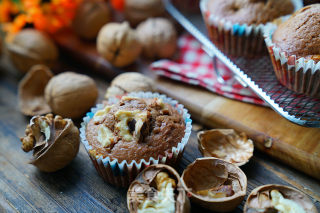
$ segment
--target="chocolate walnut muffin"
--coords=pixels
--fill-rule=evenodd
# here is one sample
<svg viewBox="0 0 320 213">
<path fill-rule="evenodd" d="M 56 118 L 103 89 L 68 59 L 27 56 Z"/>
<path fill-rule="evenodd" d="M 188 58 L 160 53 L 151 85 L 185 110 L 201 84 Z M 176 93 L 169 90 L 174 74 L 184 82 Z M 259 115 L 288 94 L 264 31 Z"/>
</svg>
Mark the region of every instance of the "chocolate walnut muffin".
<svg viewBox="0 0 320 213">
<path fill-rule="evenodd" d="M 210 11 L 216 16 L 224 19 L 233 23 L 244 24 L 249 24 L 247 25 L 256 24 L 264 24 L 273 20 L 281 16 L 289 14 L 294 11 L 294 6 L 291 0 L 238 0 L 211 0 L 208 5 Z"/>
<path fill-rule="evenodd" d="M 305 7 L 299 10 L 286 21 L 279 25 L 272 37 L 272 40 L 274 44 L 289 55 L 296 55 L 298 58 L 303 57 L 307 59 L 311 59 L 316 61 L 320 61 L 320 39 L 319 35 L 320 29 L 320 4 L 314 4 Z"/>
<path fill-rule="evenodd" d="M 163 102 L 162 99 L 155 98 L 151 99 L 145 99 L 133 97 L 123 97 L 118 104 L 110 105 L 106 105 L 103 109 L 96 112 L 94 116 L 89 122 L 86 129 L 86 138 L 93 149 L 91 151 L 95 156 L 110 157 L 110 159 L 117 159 L 119 163 L 125 160 L 129 163 L 133 161 L 139 162 L 142 158 L 147 161 L 152 157 L 156 160 L 159 156 L 163 156 L 171 152 L 172 148 L 177 146 L 185 134 L 185 123 L 181 114 L 171 105 Z"/>
</svg>

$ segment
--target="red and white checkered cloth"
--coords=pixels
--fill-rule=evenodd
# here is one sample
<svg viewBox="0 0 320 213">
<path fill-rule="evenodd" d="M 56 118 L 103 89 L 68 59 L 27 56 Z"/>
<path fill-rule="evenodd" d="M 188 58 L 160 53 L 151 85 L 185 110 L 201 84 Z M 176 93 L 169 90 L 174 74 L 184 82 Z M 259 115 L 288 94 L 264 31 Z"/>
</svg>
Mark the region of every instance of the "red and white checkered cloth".
<svg viewBox="0 0 320 213">
<path fill-rule="evenodd" d="M 217 67 L 220 71 L 221 75 L 225 82 L 222 84 L 218 82 L 216 74 L 214 70 L 212 60 L 203 50 L 199 42 L 189 34 L 183 34 L 178 40 L 179 55 L 175 61 L 165 60 L 160 60 L 151 64 L 151 70 L 155 71 L 158 75 L 165 76 L 172 79 L 195 85 L 201 86 L 211 91 L 229 98 L 255 104 L 267 106 L 267 104 L 258 97 L 249 88 L 245 88 L 232 77 L 233 76 L 232 71 L 219 61 L 217 63 Z"/>
</svg>

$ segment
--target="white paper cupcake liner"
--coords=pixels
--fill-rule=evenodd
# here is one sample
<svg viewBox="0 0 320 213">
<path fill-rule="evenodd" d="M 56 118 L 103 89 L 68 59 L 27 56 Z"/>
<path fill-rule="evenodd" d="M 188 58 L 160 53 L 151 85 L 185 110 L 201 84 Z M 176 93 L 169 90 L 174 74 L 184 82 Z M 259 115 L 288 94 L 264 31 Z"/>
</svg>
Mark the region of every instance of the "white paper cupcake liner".
<svg viewBox="0 0 320 213">
<path fill-rule="evenodd" d="M 166 103 L 168 103 L 177 109 L 179 113 L 183 114 L 183 118 L 185 122 L 185 134 L 181 141 L 176 147 L 173 147 L 170 153 L 166 153 L 165 156 L 159 156 L 156 160 L 152 157 L 147 161 L 143 159 L 139 162 L 133 161 L 129 164 L 126 160 L 119 163 L 117 159 L 112 160 L 108 157 L 96 156 L 92 154 L 93 148 L 88 142 L 86 138 L 86 127 L 88 123 L 96 112 L 105 106 L 102 104 L 98 104 L 94 107 L 87 113 L 86 117 L 83 118 L 83 122 L 81 124 L 80 133 L 81 141 L 89 155 L 89 156 L 98 172 L 103 178 L 106 181 L 117 186 L 123 187 L 127 187 L 143 169 L 150 165 L 155 164 L 166 164 L 175 165 L 179 160 L 183 154 L 184 148 L 188 141 L 190 134 L 191 134 L 192 122 L 190 115 L 183 105 L 177 103 L 177 101 L 170 98 L 166 96 L 157 93 L 145 92 L 140 92 L 136 93 L 130 93 L 127 95 L 132 97 L 147 98 L 160 98 Z"/>
<path fill-rule="evenodd" d="M 298 58 L 294 55 L 289 55 L 285 52 L 280 50 L 272 41 L 272 37 L 275 30 L 277 26 L 270 24 L 265 29 L 264 36 L 265 40 L 271 59 L 277 79 L 285 86 L 290 89 L 298 93 L 304 94 L 316 98 L 320 98 L 320 62 L 316 63 L 314 60 L 301 57 L 302 58 Z"/>
<path fill-rule="evenodd" d="M 214 44 L 222 51 L 226 54 L 230 56 L 235 56 L 237 57 L 242 56 L 251 58 L 263 55 L 267 53 L 264 41 L 263 32 L 266 24 L 253 25 L 241 24 L 234 24 L 221 18 L 217 17 L 208 10 L 208 2 L 211 0 L 200 0 L 200 8 L 208 31 L 209 37 Z M 292 0 L 295 8 L 295 11 L 303 7 L 303 4 L 301 0 Z"/>
</svg>

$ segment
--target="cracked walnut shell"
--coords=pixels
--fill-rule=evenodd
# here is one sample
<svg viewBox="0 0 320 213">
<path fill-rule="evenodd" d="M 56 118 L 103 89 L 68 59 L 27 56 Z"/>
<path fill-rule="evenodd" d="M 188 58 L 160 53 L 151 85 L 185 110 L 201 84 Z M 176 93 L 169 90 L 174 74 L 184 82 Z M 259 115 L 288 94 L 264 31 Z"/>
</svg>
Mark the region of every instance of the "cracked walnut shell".
<svg viewBox="0 0 320 213">
<path fill-rule="evenodd" d="M 139 56 L 141 52 L 141 45 L 139 41 L 135 31 L 131 28 L 127 22 L 120 23 L 122 24 L 116 23 L 110 23 L 103 26 L 98 35 L 97 40 L 97 49 L 99 54 L 111 63 L 114 67 L 123 67 L 129 65 L 135 61 Z"/>
<path fill-rule="evenodd" d="M 296 189 L 288 186 L 272 184 L 260 186 L 254 189 L 249 195 L 245 204 L 243 213 L 273 212 L 277 212 L 281 213 L 283 212 L 316 213 L 318 212 L 315 206 L 312 201 L 308 197 L 308 196 Z"/>
<path fill-rule="evenodd" d="M 46 103 L 44 96 L 44 91 L 46 86 L 49 81 L 53 76 L 53 75 L 49 68 L 44 65 L 34 65 L 28 72 L 20 82 L 18 90 L 19 104 L 20 111 L 25 115 L 30 116 L 45 114 L 51 112 L 50 106 Z"/>
<path fill-rule="evenodd" d="M 45 116 L 34 116 L 31 120 L 25 131 L 26 136 L 21 138 L 22 145 L 22 149 L 26 152 L 33 150 L 33 158 L 30 163 L 32 164 L 42 171 L 47 172 L 53 172 L 61 169 L 71 162 L 72 158 L 73 160 L 78 153 L 80 140 L 79 132 L 78 128 L 74 125 L 71 119 L 64 119 L 60 116 L 55 116 L 54 118 L 52 114 L 48 114 Z"/>
<path fill-rule="evenodd" d="M 221 159 L 239 166 L 246 164 L 253 155 L 254 146 L 252 140 L 248 139 L 245 133 L 241 133 L 239 136 L 233 129 L 214 129 L 206 131 L 202 131 L 197 134 L 199 146 L 200 150 L 205 157 L 215 157 Z"/>
<path fill-rule="evenodd" d="M 199 158 L 197 159 L 185 169 L 181 177 L 183 186 L 187 193 L 191 195 L 191 200 L 212 211 L 221 212 L 229 212 L 236 208 L 242 201 L 246 195 L 247 183 L 247 179 L 244 173 L 238 166 L 216 158 L 210 157 L 206 158 Z"/>
<path fill-rule="evenodd" d="M 13 63 L 19 70 L 23 72 L 27 72 L 32 66 L 38 64 L 42 64 L 46 65 L 50 67 L 54 64 L 58 57 L 58 50 L 53 41 L 44 33 L 37 30 L 31 29 L 24 29 L 14 36 L 13 40 L 7 43 L 7 47 L 10 58 Z"/>
<path fill-rule="evenodd" d="M 79 118 L 92 107 L 95 103 L 98 96 L 98 90 L 95 83 L 93 79 L 85 75 L 75 73 L 71 72 L 65 72 L 60 74 L 53 77 L 48 83 L 45 89 L 45 100 L 49 105 L 53 113 L 58 114 L 64 117 L 75 118 Z"/>
<path fill-rule="evenodd" d="M 105 96 L 106 99 L 114 97 L 119 97 L 131 92 L 136 92 L 143 91 L 145 92 L 150 91 L 152 92 L 156 90 L 155 87 L 155 83 L 151 78 L 147 77 L 142 74 L 133 72 L 128 72 L 130 73 L 124 73 L 119 75 L 115 78 L 112 81 L 110 86 L 107 90 Z"/>
<path fill-rule="evenodd" d="M 153 209 L 153 212 L 159 211 L 160 212 L 166 212 L 185 213 L 190 212 L 190 203 L 185 191 L 182 187 L 180 177 L 178 173 L 171 167 L 167 165 L 161 164 L 156 165 L 152 165 L 143 170 L 136 178 L 131 184 L 128 190 L 127 195 L 127 203 L 130 213 L 134 213 L 144 211 L 149 212 Z"/>
<path fill-rule="evenodd" d="M 74 30 L 79 37 L 86 39 L 95 39 L 98 33 L 102 26 L 111 21 L 111 11 L 106 2 L 99 0 L 91 0 L 89 1 L 84 1 L 78 8 L 74 19 L 72 24 Z"/>
<path fill-rule="evenodd" d="M 153 59 L 154 58 L 168 58 L 172 57 L 175 53 L 177 46 L 177 33 L 174 26 L 168 19 L 164 18 L 150 18 L 140 24 L 137 28 L 137 34 L 141 43 L 143 48 L 142 52 L 145 57 Z"/>
</svg>

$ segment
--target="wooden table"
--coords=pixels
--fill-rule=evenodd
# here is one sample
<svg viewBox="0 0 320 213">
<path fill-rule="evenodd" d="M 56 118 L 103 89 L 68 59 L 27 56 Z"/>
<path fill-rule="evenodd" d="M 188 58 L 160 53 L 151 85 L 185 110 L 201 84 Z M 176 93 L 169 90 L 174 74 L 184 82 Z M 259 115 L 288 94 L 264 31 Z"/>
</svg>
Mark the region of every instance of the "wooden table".
<svg viewBox="0 0 320 213">
<path fill-rule="evenodd" d="M 14 70 L 5 66 L 4 59 L 0 64 L 0 212 L 96 212 L 127 212 L 126 201 L 126 189 L 117 188 L 104 182 L 96 171 L 87 154 L 83 146 L 81 144 L 79 153 L 72 163 L 65 168 L 55 173 L 45 173 L 41 172 L 31 165 L 27 164 L 32 154 L 26 154 L 21 150 L 19 137 L 23 136 L 25 128 L 30 118 L 22 115 L 19 110 L 17 102 L 17 85 L 22 75 Z M 269 158 L 265 154 L 255 151 L 254 156 L 247 165 L 241 167 L 246 174 L 248 179 L 248 185 L 247 194 L 253 190 L 257 186 L 265 184 L 281 184 L 293 186 L 310 195 L 320 212 L 320 185 L 318 181 Z M 182 160 L 177 169 L 181 175 L 184 168 L 198 157 L 202 157 L 197 145 L 196 132 L 203 127 L 194 123 L 193 132 L 186 148 Z M 103 97 L 107 84 L 106 80 L 99 76 L 92 75 L 96 81 L 100 92 L 100 101 Z M 192 204 L 192 212 L 207 212 L 196 205 Z M 242 212 L 243 203 L 233 212 Z M 78 126 L 80 121 L 76 121 Z"/>
</svg>

